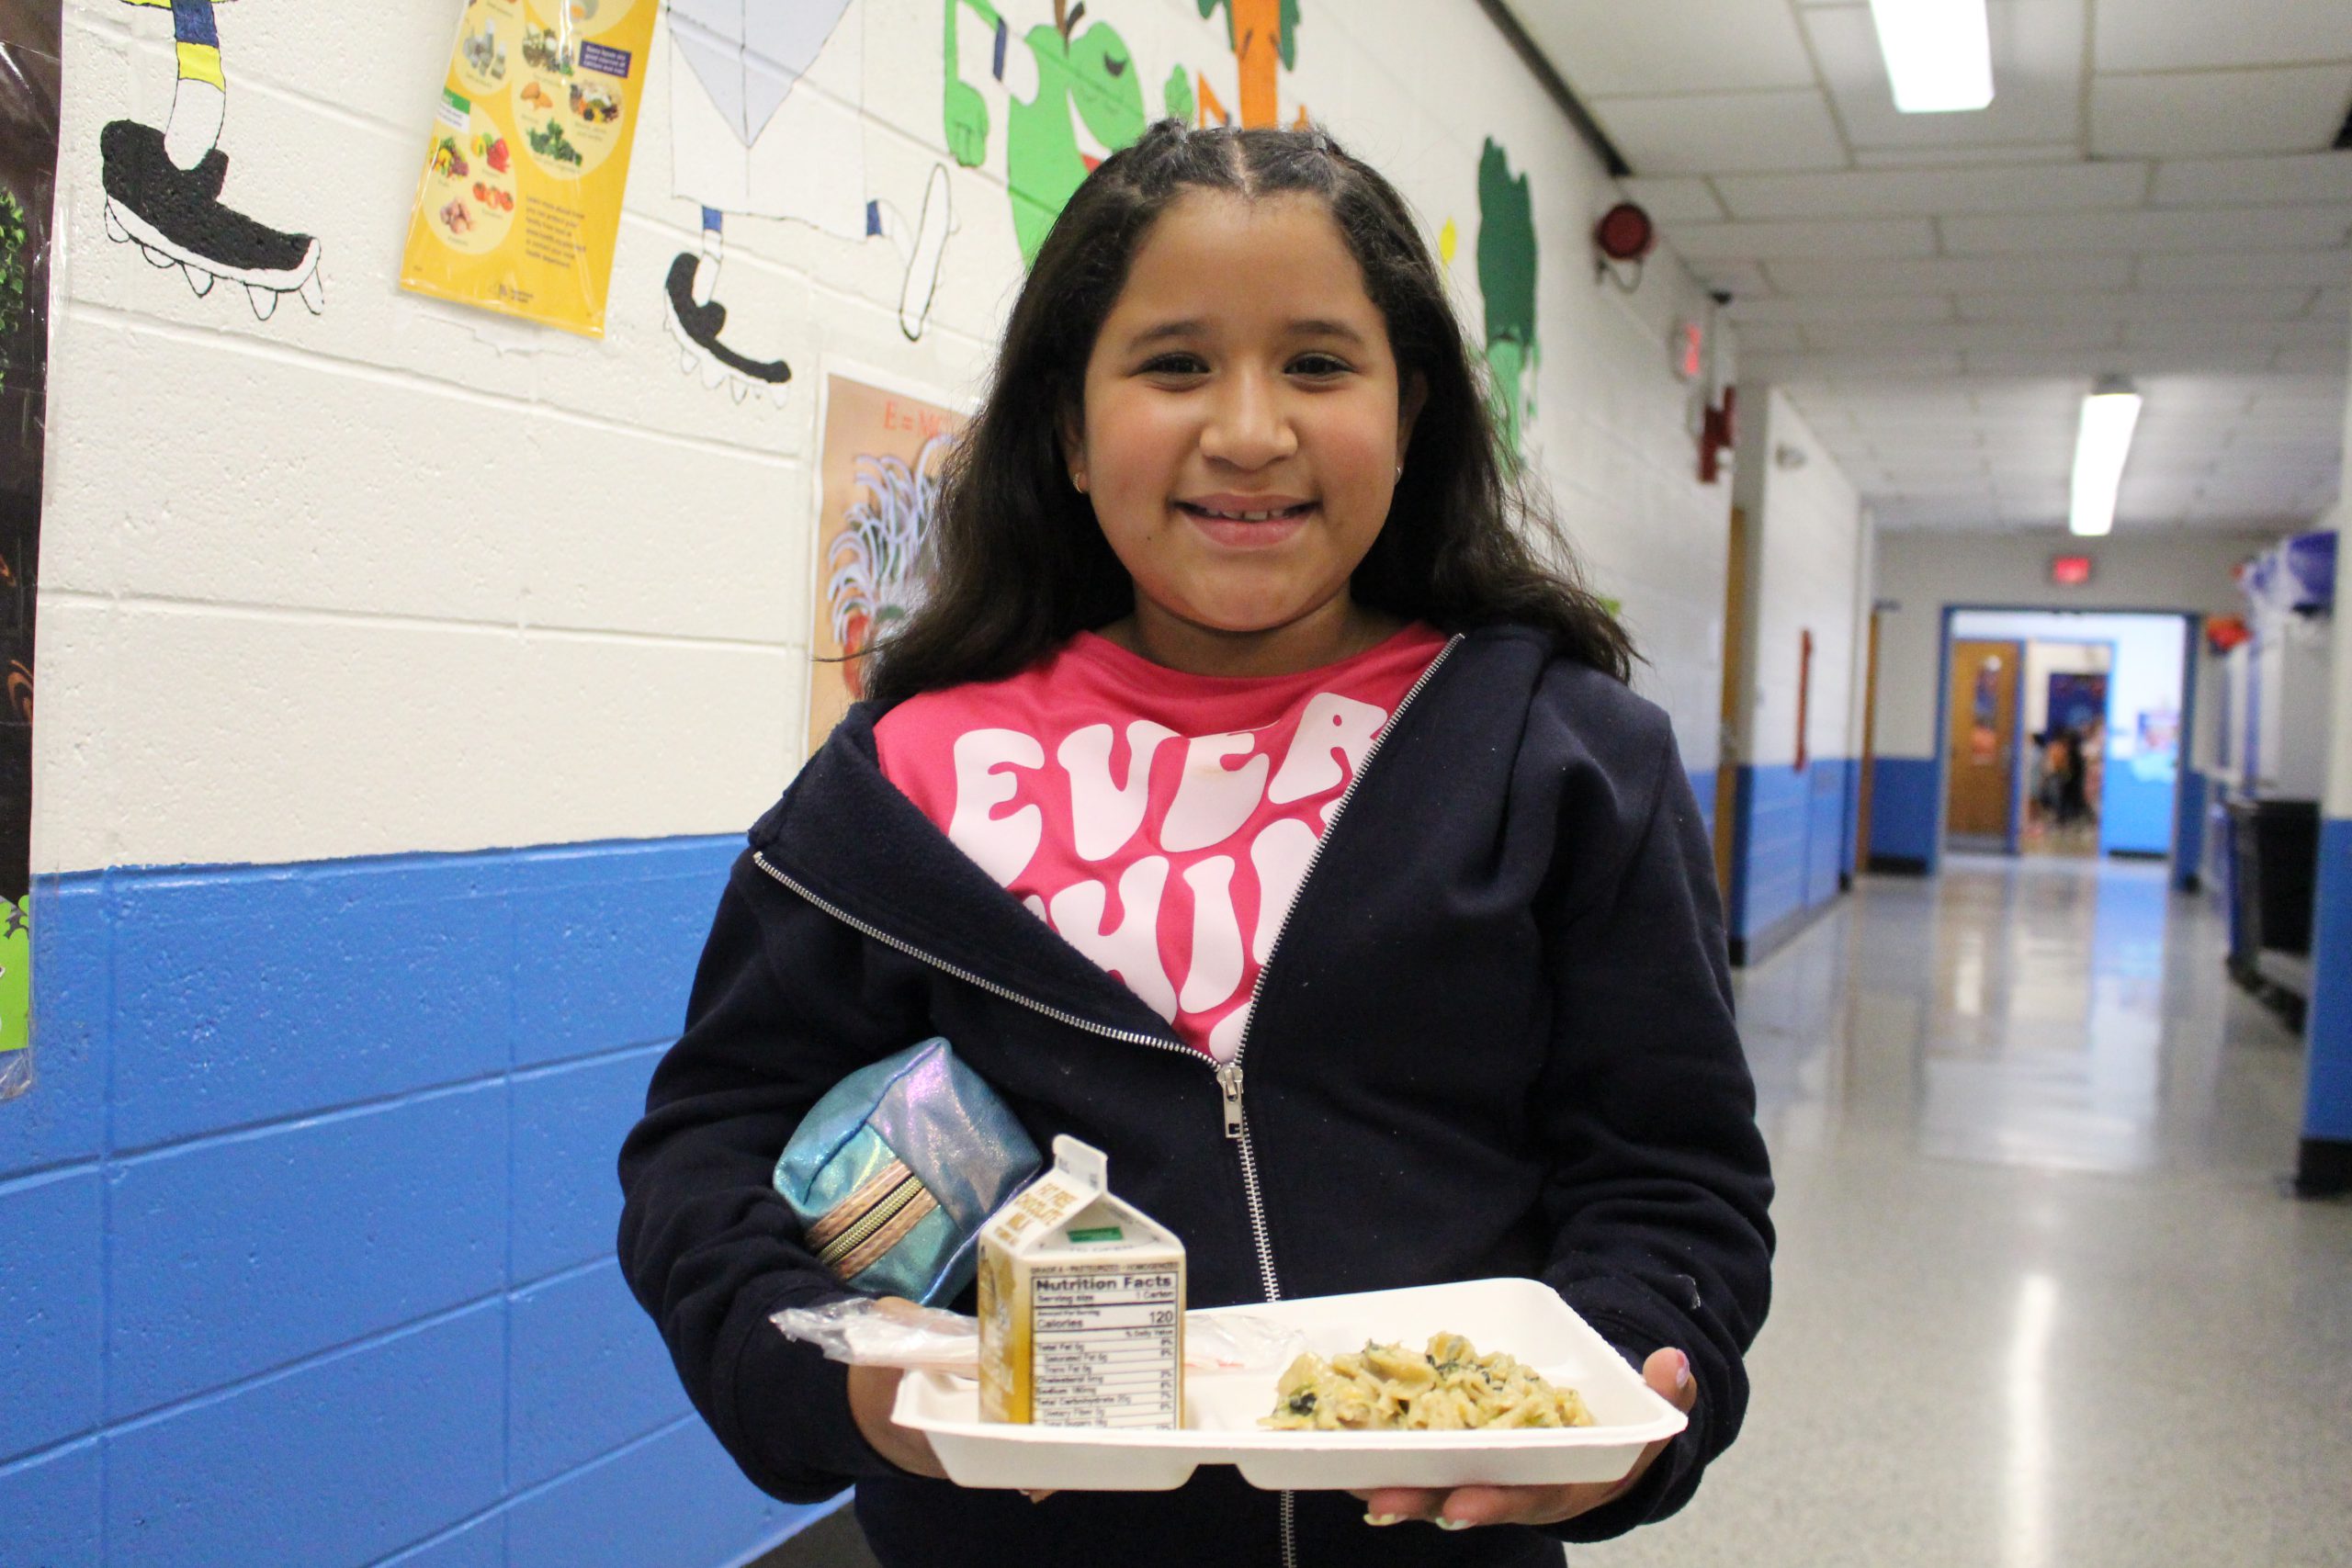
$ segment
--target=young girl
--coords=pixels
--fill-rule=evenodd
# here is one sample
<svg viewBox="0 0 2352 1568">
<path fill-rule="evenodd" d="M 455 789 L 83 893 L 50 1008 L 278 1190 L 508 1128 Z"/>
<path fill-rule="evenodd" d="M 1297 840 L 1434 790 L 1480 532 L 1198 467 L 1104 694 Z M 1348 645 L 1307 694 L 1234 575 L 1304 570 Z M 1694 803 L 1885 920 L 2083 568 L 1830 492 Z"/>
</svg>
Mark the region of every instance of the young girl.
<svg viewBox="0 0 2352 1568">
<path fill-rule="evenodd" d="M 1731 1007 L 1710 851 L 1665 716 L 1626 689 L 1630 645 L 1599 603 L 1522 543 L 1518 504 L 1441 278 L 1396 190 L 1319 132 L 1188 130 L 1170 120 L 1098 167 L 1064 210 L 1014 308 L 992 387 L 942 495 L 931 598 L 883 649 L 860 704 L 757 826 L 722 901 L 679 1040 L 622 1155 L 622 1261 L 704 1417 L 752 1480 L 781 1498 L 814 1502 L 845 1486 L 884 1564 L 1557 1564 L 1559 1540 L 1599 1540 L 1679 1508 L 1742 1419 L 1742 1360 L 1768 1300 L 1770 1179 Z M 828 1363 L 768 1324 L 772 1312 L 842 1296 L 768 1184 L 777 1152 L 816 1099 L 854 1069 L 937 1033 L 997 1089 L 1043 1146 L 1066 1131 L 1108 1152 L 1114 1188 L 1184 1238 L 1194 1307 L 1515 1275 L 1549 1283 L 1690 1418 L 1617 1485 L 1272 1495 L 1209 1467 L 1175 1493 L 1006 1495 L 947 1483 L 921 1436 L 890 1422 L 896 1373 Z"/>
</svg>

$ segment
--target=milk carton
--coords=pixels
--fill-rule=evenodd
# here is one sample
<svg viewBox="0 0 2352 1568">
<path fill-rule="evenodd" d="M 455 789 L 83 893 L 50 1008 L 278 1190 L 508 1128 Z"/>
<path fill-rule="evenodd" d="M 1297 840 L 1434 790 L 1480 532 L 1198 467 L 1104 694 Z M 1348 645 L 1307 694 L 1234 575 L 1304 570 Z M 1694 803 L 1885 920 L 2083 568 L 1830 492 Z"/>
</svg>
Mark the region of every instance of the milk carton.
<svg viewBox="0 0 2352 1568">
<path fill-rule="evenodd" d="M 1182 1244 L 1169 1231 L 1108 1192 L 1105 1155 L 1065 1134 L 1053 1140 L 1054 1167 L 991 1216 L 981 1235 L 978 1287 L 981 1416 L 984 1420 L 1050 1426 L 1172 1428 L 1182 1426 L 1185 1263 Z"/>
</svg>

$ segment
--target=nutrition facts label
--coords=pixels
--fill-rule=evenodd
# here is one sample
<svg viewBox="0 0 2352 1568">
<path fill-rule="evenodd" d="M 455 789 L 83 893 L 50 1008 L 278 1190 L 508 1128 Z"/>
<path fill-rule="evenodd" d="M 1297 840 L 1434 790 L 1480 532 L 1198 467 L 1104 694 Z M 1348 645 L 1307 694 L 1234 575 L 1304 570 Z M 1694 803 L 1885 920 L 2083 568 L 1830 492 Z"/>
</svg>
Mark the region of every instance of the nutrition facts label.
<svg viewBox="0 0 2352 1568">
<path fill-rule="evenodd" d="M 1038 1425 L 1173 1428 L 1180 1424 L 1180 1271 L 1175 1268 L 1105 1266 L 1040 1270 L 1033 1277 L 1034 1421 Z"/>
</svg>

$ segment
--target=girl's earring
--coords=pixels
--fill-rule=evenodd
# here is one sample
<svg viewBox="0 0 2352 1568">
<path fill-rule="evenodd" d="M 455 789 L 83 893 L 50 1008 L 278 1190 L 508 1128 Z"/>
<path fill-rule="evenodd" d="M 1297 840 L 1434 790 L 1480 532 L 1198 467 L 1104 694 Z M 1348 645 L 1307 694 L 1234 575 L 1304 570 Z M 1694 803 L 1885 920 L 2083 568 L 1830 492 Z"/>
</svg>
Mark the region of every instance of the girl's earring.
<svg viewBox="0 0 2352 1568">
<path fill-rule="evenodd" d="M 1079 493 L 1083 494 L 1087 493 L 1087 486 L 1080 476 L 1073 474 L 1070 479 L 1074 488 Z"/>
</svg>

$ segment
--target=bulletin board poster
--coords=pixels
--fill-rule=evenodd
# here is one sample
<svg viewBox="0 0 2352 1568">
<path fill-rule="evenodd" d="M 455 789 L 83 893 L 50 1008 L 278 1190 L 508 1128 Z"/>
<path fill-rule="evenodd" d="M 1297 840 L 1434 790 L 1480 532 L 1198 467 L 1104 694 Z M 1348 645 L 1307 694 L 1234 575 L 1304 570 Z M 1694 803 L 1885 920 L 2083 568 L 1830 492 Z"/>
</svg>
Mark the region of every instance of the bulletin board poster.
<svg viewBox="0 0 2352 1568">
<path fill-rule="evenodd" d="M 922 597 L 921 557 L 935 516 L 944 462 L 966 416 L 937 403 L 833 373 L 826 378 L 817 536 L 816 606 L 808 739 L 812 753 L 865 691 L 862 655 L 916 607 Z"/>
<path fill-rule="evenodd" d="M 34 627 L 46 417 L 46 384 L 52 202 L 59 141 L 61 7 L 54 0 L 13 0 L 0 6 L 0 1100 L 23 1093 L 32 1087 L 30 855 Z"/>
<path fill-rule="evenodd" d="M 467 0 L 428 142 L 401 268 L 402 288 L 596 337 L 603 334 L 613 256 L 659 0 Z"/>
</svg>

